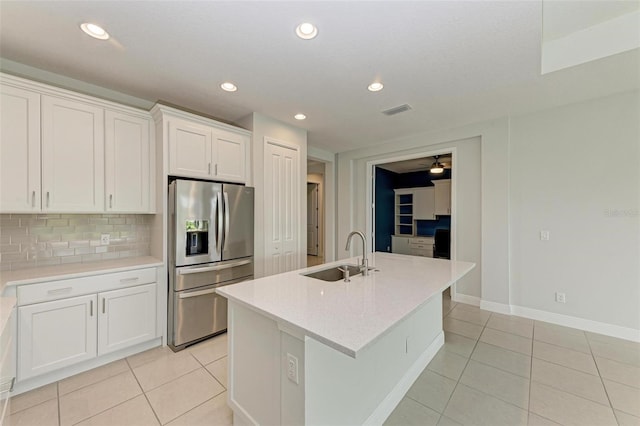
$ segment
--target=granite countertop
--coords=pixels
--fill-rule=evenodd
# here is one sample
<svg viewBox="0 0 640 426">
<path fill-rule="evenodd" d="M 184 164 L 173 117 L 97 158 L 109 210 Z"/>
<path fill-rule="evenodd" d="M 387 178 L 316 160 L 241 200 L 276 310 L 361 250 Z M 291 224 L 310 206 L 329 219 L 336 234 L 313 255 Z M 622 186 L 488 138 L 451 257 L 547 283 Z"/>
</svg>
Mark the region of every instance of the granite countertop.
<svg viewBox="0 0 640 426">
<path fill-rule="evenodd" d="M 29 284 L 42 282 L 48 280 L 60 280 L 94 275 L 99 274 L 117 272 L 148 267 L 155 267 L 164 265 L 162 260 L 149 256 L 136 257 L 93 262 L 68 264 L 18 270 L 16 271 L 5 271 L 0 274 L 0 294 L 2 294 L 6 286 Z"/>
<path fill-rule="evenodd" d="M 218 288 L 217 292 L 229 299 L 294 329 L 354 358 L 364 349 L 434 296 L 440 293 L 475 267 L 475 263 L 378 252 L 371 255 L 369 259 L 370 266 L 375 266 L 378 272 L 370 272 L 370 276 L 354 275 L 348 284 L 343 281 L 327 282 L 301 275 L 335 266 L 358 263 L 359 258 L 353 258 Z"/>
</svg>

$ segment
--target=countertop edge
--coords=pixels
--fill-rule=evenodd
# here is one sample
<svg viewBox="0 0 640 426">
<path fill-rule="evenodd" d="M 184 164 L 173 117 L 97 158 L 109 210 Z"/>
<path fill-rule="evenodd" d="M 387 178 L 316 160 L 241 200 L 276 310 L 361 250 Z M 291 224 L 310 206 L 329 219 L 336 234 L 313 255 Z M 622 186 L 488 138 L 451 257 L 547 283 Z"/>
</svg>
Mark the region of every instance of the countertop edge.
<svg viewBox="0 0 640 426">
<path fill-rule="evenodd" d="M 2 279 L 0 279 L 0 295 L 6 287 L 20 285 L 40 283 L 46 281 L 72 279 L 102 274 L 119 272 L 143 268 L 159 267 L 164 265 L 164 262 L 156 258 L 149 256 L 121 259 L 122 262 L 114 261 L 103 262 L 81 263 L 74 266 L 82 270 L 73 271 L 74 265 L 64 265 L 70 269 L 69 271 L 56 271 L 57 265 L 53 267 L 28 269 L 15 271 L 7 271 L 2 273 Z M 13 274 L 22 275 L 27 275 L 26 277 L 12 278 Z M 30 272 L 33 276 L 28 276 Z"/>
</svg>

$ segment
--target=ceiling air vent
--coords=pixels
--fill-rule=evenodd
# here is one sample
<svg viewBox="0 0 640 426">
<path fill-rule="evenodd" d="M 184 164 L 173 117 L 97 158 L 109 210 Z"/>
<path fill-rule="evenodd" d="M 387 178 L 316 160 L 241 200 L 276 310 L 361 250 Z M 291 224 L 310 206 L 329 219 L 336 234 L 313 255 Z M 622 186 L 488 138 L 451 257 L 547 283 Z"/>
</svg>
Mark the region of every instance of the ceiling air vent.
<svg viewBox="0 0 640 426">
<path fill-rule="evenodd" d="M 411 110 L 413 108 L 408 104 L 404 104 L 382 111 L 382 113 L 388 116 L 390 116 L 398 114 L 407 111 Z"/>
</svg>

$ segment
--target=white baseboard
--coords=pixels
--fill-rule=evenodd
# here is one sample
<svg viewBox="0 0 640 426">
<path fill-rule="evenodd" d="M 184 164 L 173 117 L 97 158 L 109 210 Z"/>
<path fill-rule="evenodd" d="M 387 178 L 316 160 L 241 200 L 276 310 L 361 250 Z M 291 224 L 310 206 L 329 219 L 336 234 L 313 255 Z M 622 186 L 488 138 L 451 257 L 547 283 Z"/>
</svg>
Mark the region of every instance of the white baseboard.
<svg viewBox="0 0 640 426">
<path fill-rule="evenodd" d="M 504 304 L 496 302 L 481 300 L 480 305 L 481 309 L 489 311 L 508 315 L 512 315 L 512 306 L 508 304 Z"/>
<path fill-rule="evenodd" d="M 459 303 L 464 303 L 480 307 L 481 309 L 508 315 L 514 315 L 535 320 L 542 321 L 573 328 L 636 342 L 640 342 L 640 330 L 581 318 L 562 314 L 539 310 L 531 308 L 494 302 L 481 299 L 477 297 L 456 293 L 452 295 L 452 300 Z"/>
<path fill-rule="evenodd" d="M 481 302 L 481 300 L 479 297 L 467 295 L 459 293 L 453 293 L 452 291 L 451 297 L 452 295 L 452 300 L 455 302 L 469 304 L 475 306 L 480 306 Z"/>
<path fill-rule="evenodd" d="M 364 423 L 364 425 L 381 425 L 386 420 L 403 398 L 415 381 L 434 357 L 438 351 L 444 344 L 444 332 L 440 332 L 439 334 L 414 363 L 407 372 L 393 389 L 380 404 Z"/>
<path fill-rule="evenodd" d="M 511 310 L 514 315 L 564 326 L 583 330 L 591 332 L 636 342 L 640 342 L 640 330 L 630 328 L 601 322 L 571 316 L 519 306 L 511 305 Z"/>
</svg>

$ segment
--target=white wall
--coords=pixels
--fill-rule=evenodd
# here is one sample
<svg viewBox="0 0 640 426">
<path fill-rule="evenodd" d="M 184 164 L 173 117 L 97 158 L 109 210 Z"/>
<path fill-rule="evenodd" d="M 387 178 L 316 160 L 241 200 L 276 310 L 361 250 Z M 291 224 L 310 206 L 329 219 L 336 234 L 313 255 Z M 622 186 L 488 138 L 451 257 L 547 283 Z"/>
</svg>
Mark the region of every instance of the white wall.
<svg viewBox="0 0 640 426">
<path fill-rule="evenodd" d="M 510 174 L 511 278 L 511 304 L 637 329 L 640 329 L 640 100 L 637 91 L 553 109 L 512 119 L 510 143 Z M 555 291 L 566 293 L 567 304 L 555 303 Z M 540 241 L 539 231 L 550 230 L 550 241 Z"/>
<path fill-rule="evenodd" d="M 559 313 L 581 320 L 597 321 L 602 325 L 611 325 L 615 329 L 598 329 L 629 338 L 640 338 L 640 276 L 639 272 L 640 246 L 639 202 L 640 192 L 639 124 L 640 111 L 638 90 L 516 117 L 509 117 L 438 132 L 425 133 L 392 141 L 379 146 L 338 154 L 338 185 L 337 242 L 344 241 L 350 229 L 364 229 L 366 218 L 366 162 L 373 159 L 452 146 L 462 139 L 480 137 L 480 200 L 480 282 L 457 286 L 457 291 L 473 297 L 478 296 L 487 308 L 509 311 L 513 306 L 550 313 L 549 320 L 563 320 Z M 551 230 L 551 241 L 541 246 L 537 233 L 542 228 Z M 567 292 L 567 304 L 561 305 L 552 301 L 555 290 Z M 460 210 L 465 193 L 459 193 L 456 197 Z M 606 217 L 607 212 L 621 211 L 617 217 Z M 607 171 L 599 171 L 602 164 L 607 164 Z M 478 260 L 459 256 L 459 260 Z M 591 326 L 583 321 L 579 326 Z M 339 251 L 339 257 L 348 255 Z"/>
<path fill-rule="evenodd" d="M 252 184 L 255 188 L 255 225 L 254 248 L 255 274 L 256 278 L 264 276 L 265 266 L 265 237 L 264 233 L 265 225 L 264 220 L 265 216 L 264 189 L 264 157 L 265 137 L 287 142 L 299 146 L 300 174 L 299 197 L 300 207 L 299 226 L 298 265 L 301 265 L 301 256 L 306 254 L 306 184 L 307 168 L 306 164 L 307 152 L 307 131 L 287 124 L 258 113 L 253 113 L 238 121 L 239 125 L 252 131 Z"/>
</svg>

